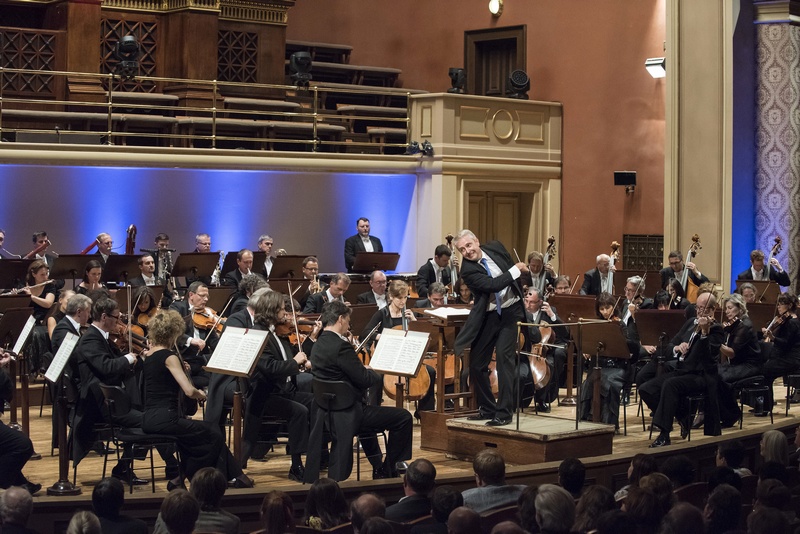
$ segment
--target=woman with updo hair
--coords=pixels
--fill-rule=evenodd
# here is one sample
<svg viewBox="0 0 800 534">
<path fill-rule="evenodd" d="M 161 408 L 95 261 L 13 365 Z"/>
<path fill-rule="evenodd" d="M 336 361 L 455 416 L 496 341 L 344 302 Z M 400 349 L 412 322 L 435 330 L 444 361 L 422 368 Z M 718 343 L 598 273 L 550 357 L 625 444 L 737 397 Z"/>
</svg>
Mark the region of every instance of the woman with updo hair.
<svg viewBox="0 0 800 534">
<path fill-rule="evenodd" d="M 76 288 L 77 293 L 86 295 L 93 290 L 103 287 L 101 281 L 103 270 L 103 266 L 99 260 L 90 260 L 86 265 L 84 271 L 83 280 Z"/>
</svg>

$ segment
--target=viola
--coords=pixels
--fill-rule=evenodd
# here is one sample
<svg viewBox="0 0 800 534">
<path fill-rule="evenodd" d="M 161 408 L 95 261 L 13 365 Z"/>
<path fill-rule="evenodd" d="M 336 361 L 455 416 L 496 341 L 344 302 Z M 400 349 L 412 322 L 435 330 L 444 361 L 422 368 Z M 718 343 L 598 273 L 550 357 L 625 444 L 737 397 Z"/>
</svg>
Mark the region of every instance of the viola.
<svg viewBox="0 0 800 534">
<path fill-rule="evenodd" d="M 202 309 L 197 308 L 193 310 L 192 317 L 194 326 L 200 330 L 209 330 L 214 329 L 218 334 L 222 333 L 226 319 L 221 317 L 210 307 L 206 307 Z"/>
</svg>

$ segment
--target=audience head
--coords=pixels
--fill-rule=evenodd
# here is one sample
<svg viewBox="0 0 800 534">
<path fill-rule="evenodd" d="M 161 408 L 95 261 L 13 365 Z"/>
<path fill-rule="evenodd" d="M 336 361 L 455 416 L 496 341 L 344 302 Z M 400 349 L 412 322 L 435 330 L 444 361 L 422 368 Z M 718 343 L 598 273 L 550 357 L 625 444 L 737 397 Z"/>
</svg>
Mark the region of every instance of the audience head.
<svg viewBox="0 0 800 534">
<path fill-rule="evenodd" d="M 414 494 L 428 496 L 435 486 L 436 470 L 434 465 L 428 459 L 417 459 L 409 465 L 403 479 L 404 487 L 408 493 L 409 489 Z"/>
<path fill-rule="evenodd" d="M 667 476 L 670 480 L 674 489 L 678 488 L 691 483 L 695 481 L 695 468 L 693 463 L 686 455 L 676 455 L 666 458 L 660 468 L 660 472 Z"/>
<path fill-rule="evenodd" d="M 585 466 L 579 459 L 570 457 L 563 460 L 559 466 L 559 485 L 565 489 L 575 497 L 580 496 L 585 482 Z"/>
<path fill-rule="evenodd" d="M 538 486 L 534 485 L 525 487 L 517 500 L 518 514 L 522 525 L 528 532 L 536 532 L 539 530 L 536 516 L 536 497 L 538 493 Z"/>
<path fill-rule="evenodd" d="M 227 481 L 224 474 L 220 470 L 210 467 L 205 467 L 198 470 L 191 479 L 190 492 L 199 502 L 201 510 L 206 511 L 214 511 L 219 509 L 224 495 L 227 488 Z"/>
<path fill-rule="evenodd" d="M 741 478 L 732 468 L 725 466 L 719 466 L 712 471 L 707 482 L 709 494 L 718 486 L 722 484 L 726 484 L 740 490 L 742 485 Z"/>
<path fill-rule="evenodd" d="M 703 513 L 695 506 L 686 502 L 679 502 L 668 512 L 662 521 L 659 534 L 705 534 L 705 527 L 703 519 Z"/>
<path fill-rule="evenodd" d="M 481 524 L 481 519 L 479 514 L 473 510 L 464 506 L 460 506 L 452 511 L 447 521 L 448 534 L 474 534 L 482 531 Z"/>
<path fill-rule="evenodd" d="M 72 517 L 66 530 L 66 534 L 102 534 L 101 525 L 97 516 L 91 512 L 85 511 L 77 511 Z"/>
<path fill-rule="evenodd" d="M 736 469 L 742 467 L 745 456 L 745 448 L 741 441 L 737 440 L 733 440 L 721 443 L 720 443 L 717 449 L 716 462 L 716 466 L 727 466 Z"/>
<path fill-rule="evenodd" d="M 747 534 L 782 534 L 790 532 L 788 519 L 785 514 L 780 511 L 773 508 L 765 508 L 755 509 L 747 518 Z"/>
<path fill-rule="evenodd" d="M 622 509 L 626 511 L 630 520 L 636 524 L 640 532 L 656 532 L 662 519 L 665 514 L 665 510 L 653 491 L 643 488 L 640 486 L 631 488 L 622 505 Z"/>
<path fill-rule="evenodd" d="M 491 534 L 527 534 L 527 531 L 523 529 L 520 525 L 512 521 L 504 521 L 495 525 L 491 530 Z"/>
<path fill-rule="evenodd" d="M 175 489 L 166 496 L 163 501 L 160 510 L 160 515 L 170 534 L 191 534 L 193 531 L 200 512 L 200 505 L 196 498 L 187 491 L 182 489 Z"/>
<path fill-rule="evenodd" d="M 656 459 L 654 456 L 648 454 L 638 453 L 633 457 L 628 470 L 628 480 L 631 485 L 636 486 L 642 477 L 654 472 L 658 471 Z"/>
<path fill-rule="evenodd" d="M 293 509 L 293 505 L 290 497 L 285 492 L 274 490 L 266 494 L 262 503 L 260 515 L 262 524 L 267 534 L 281 534 L 295 531 L 295 525 Z"/>
<path fill-rule="evenodd" d="M 501 485 L 505 483 L 505 463 L 503 457 L 494 449 L 484 449 L 477 454 L 473 461 L 473 468 L 478 486 L 495 485 Z"/>
<path fill-rule="evenodd" d="M 575 520 L 575 501 L 571 494 L 561 487 L 553 484 L 543 484 L 538 487 L 538 492 L 535 499 L 536 517 L 537 523 L 542 531 L 555 532 L 569 532 Z"/>
<path fill-rule="evenodd" d="M 94 511 L 99 517 L 113 518 L 118 516 L 121 509 L 124 503 L 124 487 L 122 483 L 119 479 L 112 477 L 108 477 L 101 480 L 94 488 L 92 494 L 92 503 Z"/>
<path fill-rule="evenodd" d="M 791 492 L 783 483 L 775 479 L 766 479 L 759 482 L 756 492 L 756 498 L 754 504 L 754 508 L 761 507 L 768 507 L 777 509 L 783 511 L 788 509 L 791 501 Z"/>
<path fill-rule="evenodd" d="M 774 479 L 778 480 L 787 485 L 789 476 L 785 465 L 776 461 L 769 461 L 764 463 L 759 471 L 759 480 Z"/>
<path fill-rule="evenodd" d="M 776 430 L 767 430 L 762 436 L 760 447 L 761 455 L 765 462 L 772 461 L 780 462 L 784 465 L 788 465 L 788 441 L 786 436 L 782 431 Z"/>
<path fill-rule="evenodd" d="M 708 534 L 720 533 L 735 529 L 738 526 L 741 512 L 741 495 L 739 491 L 730 485 L 725 484 L 721 484 L 710 493 L 705 507 L 704 514 Z"/>
<path fill-rule="evenodd" d="M 0 521 L 3 524 L 13 523 L 24 527 L 27 523 L 33 508 L 33 502 L 31 494 L 24 488 L 16 486 L 11 486 L 0 495 Z"/>
<path fill-rule="evenodd" d="M 328 529 L 337 526 L 348 521 L 348 506 L 344 494 L 336 481 L 332 479 L 323 477 L 318 479 L 311 485 L 306 499 L 305 508 L 305 521 L 314 516 L 321 521 L 321 528 Z"/>
<path fill-rule="evenodd" d="M 647 475 L 640 480 L 639 485 L 640 488 L 647 489 L 653 492 L 665 515 L 677 501 L 671 482 L 667 476 L 658 472 Z"/>
<path fill-rule="evenodd" d="M 605 512 L 597 518 L 596 527 L 596 534 L 637 534 L 636 524 L 630 520 L 626 512 L 619 509 L 616 509 Z"/>
<path fill-rule="evenodd" d="M 379 517 L 371 517 L 365 521 L 359 530 L 359 533 L 364 534 L 393 534 L 393 528 L 390 522 L 383 518 Z"/>
<path fill-rule="evenodd" d="M 592 485 L 585 490 L 576 505 L 575 520 L 571 531 L 580 532 L 587 532 L 595 528 L 599 516 L 605 512 L 617 509 L 617 505 L 612 491 L 607 487 L 600 485 Z"/>
<path fill-rule="evenodd" d="M 433 492 L 431 499 L 432 508 L 431 511 L 433 518 L 439 523 L 446 523 L 451 512 L 456 508 L 463 505 L 463 495 L 452 486 L 444 485 L 436 488 Z"/>
<path fill-rule="evenodd" d="M 353 501 L 350 506 L 350 514 L 351 522 L 353 526 L 354 532 L 358 533 L 366 520 L 372 517 L 376 517 L 385 518 L 385 512 L 386 508 L 385 503 L 380 497 L 372 493 L 366 493 L 361 495 Z"/>
</svg>

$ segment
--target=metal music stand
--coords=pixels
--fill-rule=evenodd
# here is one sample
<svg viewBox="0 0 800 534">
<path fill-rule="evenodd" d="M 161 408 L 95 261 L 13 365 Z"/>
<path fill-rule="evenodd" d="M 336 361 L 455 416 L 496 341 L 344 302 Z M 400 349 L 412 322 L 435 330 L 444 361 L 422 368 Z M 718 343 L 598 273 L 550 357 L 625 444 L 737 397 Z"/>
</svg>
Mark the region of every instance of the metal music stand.
<svg viewBox="0 0 800 534">
<path fill-rule="evenodd" d="M 28 270 L 30 266 L 35 260 L 2 260 L 0 263 L 0 289 L 13 289 L 25 284 Z"/>
<path fill-rule="evenodd" d="M 352 272 L 357 273 L 370 273 L 376 270 L 381 270 L 385 272 L 395 270 L 399 261 L 400 254 L 395 252 L 358 252 L 355 257 L 355 260 L 352 268 Z"/>
<path fill-rule="evenodd" d="M 189 277 L 196 279 L 203 277 L 211 277 L 217 266 L 219 261 L 219 253 L 210 252 L 204 253 L 190 252 L 192 253 L 181 253 L 177 258 L 173 266 L 171 275 L 174 277 Z"/>
<path fill-rule="evenodd" d="M 629 360 L 631 356 L 626 339 L 622 333 L 617 322 L 601 322 L 599 323 L 584 323 L 579 325 L 581 345 L 581 354 L 588 352 L 594 354 L 594 387 L 592 399 L 592 406 L 593 422 L 599 422 L 601 412 L 600 401 L 600 389 L 601 369 L 599 365 L 599 357 Z M 580 415 L 580 405 L 576 411 L 576 430 Z M 582 382 L 578 389 L 578 398 L 581 398 Z"/>
<path fill-rule="evenodd" d="M 75 280 L 82 280 L 86 265 L 91 260 L 95 258 L 89 255 L 73 254 L 61 254 L 56 259 L 50 271 L 51 278 L 56 279 L 72 280 L 73 284 L 73 290 L 76 286 Z"/>
<path fill-rule="evenodd" d="M 231 251 L 226 254 L 220 271 L 223 276 L 228 273 L 238 268 L 237 257 L 239 251 Z M 262 251 L 257 250 L 253 252 L 253 264 L 250 272 L 261 274 L 264 268 L 264 264 L 266 259 L 266 253 Z"/>
<path fill-rule="evenodd" d="M 126 286 L 130 278 L 134 278 L 140 274 L 140 270 L 138 264 L 139 255 L 110 255 L 107 260 L 103 271 L 102 282 L 123 282 Z"/>
<path fill-rule="evenodd" d="M 275 278 L 297 278 L 303 276 L 302 268 L 303 266 L 303 261 L 308 255 L 304 256 L 300 255 L 281 255 L 273 258 L 273 265 L 270 274 L 270 279 Z"/>
<path fill-rule="evenodd" d="M 741 285 L 745 283 L 751 283 L 756 289 L 756 296 L 758 302 L 765 303 L 773 303 L 777 301 L 777 297 L 781 294 L 781 290 L 779 284 L 771 280 L 760 280 L 736 279 L 736 290 L 738 293 Z"/>
<path fill-rule="evenodd" d="M 33 308 L 10 308 L 5 310 L 0 320 L 0 345 L 9 350 L 11 349 L 21 333 L 29 318 L 33 313 Z M 10 413 L 10 425 L 16 429 L 21 429 L 17 422 L 17 396 L 13 394 L 10 404 L 11 408 Z M 16 391 L 17 367 L 17 362 L 12 359 L 9 369 L 9 373 Z M 23 405 L 27 404 L 27 400 Z M 28 417 L 23 414 L 26 419 Z"/>
</svg>

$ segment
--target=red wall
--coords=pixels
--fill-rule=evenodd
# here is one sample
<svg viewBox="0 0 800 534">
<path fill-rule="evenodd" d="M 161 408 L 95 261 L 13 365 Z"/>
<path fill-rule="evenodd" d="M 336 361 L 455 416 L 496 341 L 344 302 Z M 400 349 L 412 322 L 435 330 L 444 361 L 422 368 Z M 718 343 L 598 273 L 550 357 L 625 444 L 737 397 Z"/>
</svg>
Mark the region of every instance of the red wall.
<svg viewBox="0 0 800 534">
<path fill-rule="evenodd" d="M 290 10 L 287 38 L 353 45 L 351 63 L 402 68 L 402 86 L 440 92 L 449 87 L 448 68 L 463 65 L 463 31 L 523 24 L 527 26 L 527 71 L 532 81 L 531 99 L 563 102 L 564 108 L 564 152 L 562 234 L 558 243 L 561 273 L 573 275 L 593 267 L 595 255 L 607 251 L 612 240 L 622 241 L 623 233 L 663 234 L 664 124 L 665 80 L 653 80 L 644 68 L 645 58 L 664 55 L 665 27 L 665 0 L 506 0 L 502 17 L 494 20 L 487 10 L 488 0 L 436 0 L 425 2 L 374 0 L 301 0 Z M 627 198 L 622 187 L 613 186 L 614 170 L 637 170 L 636 192 Z"/>
</svg>

